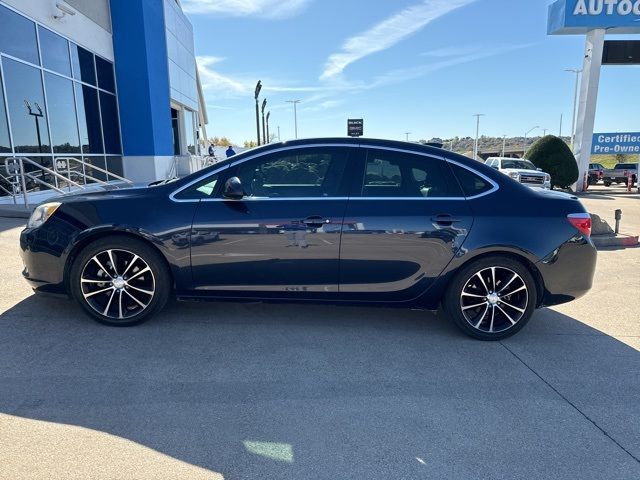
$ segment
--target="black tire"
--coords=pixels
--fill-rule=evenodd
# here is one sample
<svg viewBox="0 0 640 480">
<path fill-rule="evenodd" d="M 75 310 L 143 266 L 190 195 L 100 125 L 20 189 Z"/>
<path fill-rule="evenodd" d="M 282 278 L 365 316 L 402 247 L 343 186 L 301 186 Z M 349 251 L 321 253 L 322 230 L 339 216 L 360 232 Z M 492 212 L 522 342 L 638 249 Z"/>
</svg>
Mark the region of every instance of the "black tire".
<svg viewBox="0 0 640 480">
<path fill-rule="evenodd" d="M 74 260 L 69 277 L 69 288 L 72 295 L 89 316 L 100 323 L 111 326 L 133 326 L 144 322 L 162 309 L 170 296 L 171 288 L 171 278 L 166 264 L 160 254 L 152 247 L 140 240 L 126 236 L 113 235 L 94 241 L 83 249 Z M 116 265 L 115 271 L 110 258 Z"/>
<path fill-rule="evenodd" d="M 497 255 L 473 261 L 461 269 L 455 276 L 449 285 L 443 300 L 444 310 L 452 321 L 466 334 L 477 339 L 489 341 L 501 340 L 513 335 L 522 329 L 530 319 L 537 305 L 537 291 L 534 279 L 528 268 L 511 257 Z M 492 286 L 492 275 L 496 280 Z M 483 279 L 478 278 L 479 272 Z"/>
<path fill-rule="evenodd" d="M 611 186 L 611 182 L 609 181 L 604 181 L 604 185 L 605 187 L 609 187 Z"/>
</svg>

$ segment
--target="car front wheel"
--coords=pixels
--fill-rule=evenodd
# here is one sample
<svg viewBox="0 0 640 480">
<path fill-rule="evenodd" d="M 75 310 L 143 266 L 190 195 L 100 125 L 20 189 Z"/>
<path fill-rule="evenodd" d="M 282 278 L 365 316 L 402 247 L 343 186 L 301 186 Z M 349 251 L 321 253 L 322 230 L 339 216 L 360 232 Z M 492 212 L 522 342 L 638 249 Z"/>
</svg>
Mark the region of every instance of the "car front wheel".
<svg viewBox="0 0 640 480">
<path fill-rule="evenodd" d="M 90 316 L 101 323 L 113 326 L 129 326 L 138 324 L 147 320 L 164 306 L 170 294 L 170 276 L 160 254 L 150 246 L 139 240 L 131 238 L 114 236 L 105 238 L 92 243 L 83 250 L 74 261 L 70 275 L 70 289 L 73 296 Z"/>
<path fill-rule="evenodd" d="M 463 268 L 453 279 L 445 296 L 444 303 L 445 311 L 454 323 L 464 332 L 472 337 L 483 340 L 499 340 L 510 336 L 522 329 L 532 316 L 537 302 L 537 292 L 533 277 L 528 269 L 519 262 L 508 257 L 495 256 L 478 260 Z"/>
</svg>

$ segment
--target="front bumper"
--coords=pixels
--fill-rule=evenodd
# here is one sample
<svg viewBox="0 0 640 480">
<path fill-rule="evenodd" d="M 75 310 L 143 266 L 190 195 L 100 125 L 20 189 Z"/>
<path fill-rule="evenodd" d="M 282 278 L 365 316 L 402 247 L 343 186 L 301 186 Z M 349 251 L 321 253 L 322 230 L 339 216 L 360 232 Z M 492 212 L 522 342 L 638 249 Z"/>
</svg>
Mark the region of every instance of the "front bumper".
<svg viewBox="0 0 640 480">
<path fill-rule="evenodd" d="M 589 238 L 578 235 L 563 244 L 536 265 L 541 274 L 544 285 L 544 291 L 541 306 L 550 306 L 570 302 L 584 295 L 591 289 L 597 261 L 597 250 Z"/>
<path fill-rule="evenodd" d="M 64 250 L 59 243 L 58 235 L 47 229 L 37 228 L 39 229 L 26 229 L 21 232 L 20 239 L 20 254 L 24 267 L 22 274 L 29 285 L 37 292 L 67 295 L 64 280 L 64 274 L 66 259 Z"/>
</svg>

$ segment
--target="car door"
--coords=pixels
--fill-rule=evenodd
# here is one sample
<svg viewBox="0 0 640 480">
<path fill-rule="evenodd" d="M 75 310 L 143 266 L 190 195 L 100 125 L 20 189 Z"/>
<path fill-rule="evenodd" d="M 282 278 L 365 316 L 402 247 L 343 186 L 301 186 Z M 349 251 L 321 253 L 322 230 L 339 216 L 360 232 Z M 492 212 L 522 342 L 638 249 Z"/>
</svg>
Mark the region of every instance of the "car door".
<svg viewBox="0 0 640 480">
<path fill-rule="evenodd" d="M 340 236 L 349 182 L 347 173 L 350 153 L 358 149 L 345 146 L 310 146 L 302 148 L 284 148 L 252 158 L 230 167 L 213 186 L 204 187 L 214 198 L 202 198 L 194 216 L 191 237 L 191 260 L 194 289 L 213 295 L 257 297 L 330 297 L 338 292 Z M 236 200 L 224 198 L 221 186 L 231 177 L 238 177 L 244 191 L 243 198 Z"/>
<path fill-rule="evenodd" d="M 425 292 L 434 282 L 461 247 L 473 223 L 473 216 L 448 165 L 443 159 L 409 152 L 379 148 L 368 148 L 360 163 L 359 172 L 355 177 L 344 220 L 341 247 L 340 288 L 341 296 L 346 299 L 376 301 L 407 301 Z"/>
</svg>

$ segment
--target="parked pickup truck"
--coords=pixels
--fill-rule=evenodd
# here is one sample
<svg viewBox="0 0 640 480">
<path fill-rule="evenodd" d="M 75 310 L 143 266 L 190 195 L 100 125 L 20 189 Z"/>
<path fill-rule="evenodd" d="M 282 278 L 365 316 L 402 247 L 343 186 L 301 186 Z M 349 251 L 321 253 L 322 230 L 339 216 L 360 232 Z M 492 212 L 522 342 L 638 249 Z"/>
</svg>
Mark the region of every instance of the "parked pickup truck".
<svg viewBox="0 0 640 480">
<path fill-rule="evenodd" d="M 627 177 L 631 173 L 634 184 L 637 180 L 637 163 L 619 163 L 614 166 L 614 169 L 605 169 L 602 178 L 605 186 L 609 187 L 612 183 L 627 184 Z"/>
</svg>

